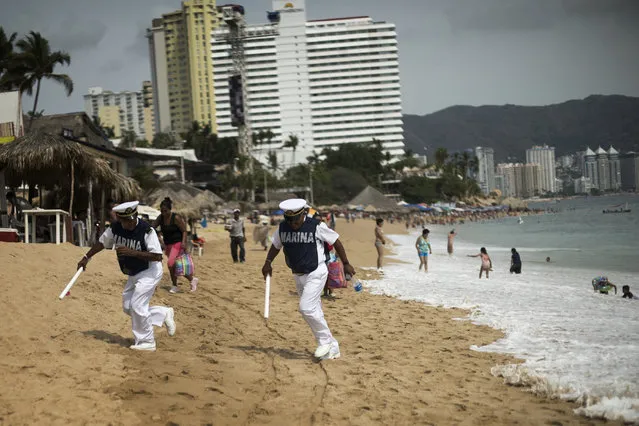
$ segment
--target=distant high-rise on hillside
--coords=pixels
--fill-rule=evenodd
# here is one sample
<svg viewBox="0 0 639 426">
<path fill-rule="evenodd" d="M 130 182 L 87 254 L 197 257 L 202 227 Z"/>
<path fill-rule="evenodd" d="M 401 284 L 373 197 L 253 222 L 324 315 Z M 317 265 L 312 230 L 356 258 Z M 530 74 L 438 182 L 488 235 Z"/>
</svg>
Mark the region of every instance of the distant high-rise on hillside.
<svg viewBox="0 0 639 426">
<path fill-rule="evenodd" d="M 526 162 L 530 164 L 537 164 L 540 166 L 541 182 L 541 188 L 542 192 L 556 193 L 556 178 L 555 155 L 555 148 L 545 145 L 543 146 L 533 146 L 533 148 L 526 150 Z"/>
</svg>

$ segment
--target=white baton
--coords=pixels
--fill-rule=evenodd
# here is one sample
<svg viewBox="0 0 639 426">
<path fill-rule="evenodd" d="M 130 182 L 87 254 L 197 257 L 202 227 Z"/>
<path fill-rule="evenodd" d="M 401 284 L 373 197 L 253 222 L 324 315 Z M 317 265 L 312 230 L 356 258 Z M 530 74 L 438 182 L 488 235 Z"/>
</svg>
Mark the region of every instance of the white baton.
<svg viewBox="0 0 639 426">
<path fill-rule="evenodd" d="M 65 296 L 70 290 L 72 286 L 73 286 L 80 275 L 84 270 L 84 268 L 79 268 L 73 277 L 64 289 L 59 295 L 59 299 L 63 299 Z"/>
<path fill-rule="evenodd" d="M 270 294 L 270 284 L 271 276 L 267 274 L 265 282 L 265 297 L 264 314 L 264 318 L 268 320 L 269 314 Z"/>
</svg>

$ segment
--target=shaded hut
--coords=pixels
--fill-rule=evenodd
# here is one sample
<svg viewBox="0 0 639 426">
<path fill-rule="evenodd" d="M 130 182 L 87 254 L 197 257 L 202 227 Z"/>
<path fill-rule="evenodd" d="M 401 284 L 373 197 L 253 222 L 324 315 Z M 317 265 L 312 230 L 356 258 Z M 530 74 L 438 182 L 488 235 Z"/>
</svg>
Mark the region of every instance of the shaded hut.
<svg viewBox="0 0 639 426">
<path fill-rule="evenodd" d="M 73 215 L 73 206 L 75 195 L 76 182 L 86 183 L 91 195 L 94 184 L 105 191 L 109 191 L 127 198 L 136 196 L 141 190 L 135 181 L 114 171 L 106 160 L 101 159 L 92 154 L 80 144 L 67 140 L 62 136 L 36 131 L 27 134 L 9 143 L 0 146 L 0 168 L 3 172 L 6 185 L 16 187 L 25 183 L 32 188 L 36 185 L 40 188 L 53 189 L 57 187 L 69 189 L 69 213 Z M 92 201 L 89 205 L 92 211 Z M 103 206 L 105 194 L 102 198 Z"/>
<path fill-rule="evenodd" d="M 376 189 L 371 186 L 368 186 L 363 190 L 347 204 L 350 206 L 372 206 L 375 210 L 373 211 L 388 212 L 397 211 L 401 209 L 396 203 L 389 199 Z"/>
</svg>

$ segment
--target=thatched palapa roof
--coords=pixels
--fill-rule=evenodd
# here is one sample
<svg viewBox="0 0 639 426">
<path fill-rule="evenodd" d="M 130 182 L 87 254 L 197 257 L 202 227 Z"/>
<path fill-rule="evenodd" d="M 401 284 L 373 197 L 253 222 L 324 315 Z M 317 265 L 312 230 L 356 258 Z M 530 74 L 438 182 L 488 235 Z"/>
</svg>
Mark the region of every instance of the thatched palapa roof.
<svg viewBox="0 0 639 426">
<path fill-rule="evenodd" d="M 165 182 L 158 188 L 151 191 L 145 195 L 144 199 L 148 205 L 159 208 L 161 202 L 167 197 L 171 198 L 174 211 L 188 218 L 196 219 L 201 217 L 201 211 L 205 209 L 214 210 L 225 201 L 212 192 L 205 190 L 204 191 L 186 184 L 178 182 Z"/>
<path fill-rule="evenodd" d="M 371 186 L 368 186 L 363 190 L 347 204 L 350 206 L 361 206 L 365 207 L 372 206 L 377 211 L 396 211 L 400 209 L 396 204 L 396 203 L 386 197 L 379 191 Z"/>
<path fill-rule="evenodd" d="M 0 169 L 4 169 L 7 183 L 12 186 L 19 186 L 22 182 L 47 186 L 54 184 L 62 184 L 72 181 L 72 177 L 85 182 L 92 178 L 97 185 L 114 191 L 125 198 L 138 196 L 140 189 L 137 182 L 114 171 L 106 160 L 101 159 L 91 154 L 81 145 L 54 134 L 38 132 L 31 132 L 11 142 L 0 146 Z"/>
</svg>

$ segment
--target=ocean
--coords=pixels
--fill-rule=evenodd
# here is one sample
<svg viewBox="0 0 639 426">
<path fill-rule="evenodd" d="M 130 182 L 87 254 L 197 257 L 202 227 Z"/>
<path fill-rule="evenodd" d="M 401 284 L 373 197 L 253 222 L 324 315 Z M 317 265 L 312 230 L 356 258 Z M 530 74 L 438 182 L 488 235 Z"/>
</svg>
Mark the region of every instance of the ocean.
<svg viewBox="0 0 639 426">
<path fill-rule="evenodd" d="M 456 226 L 455 254 L 449 257 L 446 251 L 446 239 L 451 227 L 429 226 L 433 255 L 429 257 L 429 273 L 417 273 L 418 263 L 414 241 L 422 230 L 412 230 L 411 235 L 388 235 L 396 245 L 397 258 L 412 263 L 387 265 L 383 279 L 364 283 L 369 291 L 436 306 L 465 308 L 471 312 L 467 320 L 502 330 L 506 337 L 486 346 L 472 348 L 473 350 L 506 353 L 524 360 L 523 364 L 495 366 L 492 372 L 510 383 L 530 386 L 535 392 L 580 402 L 577 414 L 615 419 L 621 416 L 627 421 L 639 421 L 639 300 L 621 299 L 621 285 L 629 285 L 632 292 L 639 298 L 639 197 L 633 196 L 579 198 L 546 205 L 559 213 L 523 217 L 522 225 L 514 217 L 483 223 L 468 223 Z M 478 279 L 480 258 L 468 258 L 467 254 L 476 254 L 485 246 L 494 264 L 490 279 Z M 591 278 L 605 274 L 618 288 L 619 294 L 604 295 L 593 292 Z M 513 246 L 519 251 L 523 264 L 522 275 L 510 275 L 510 250 Z M 631 214 L 603 214 L 602 210 L 628 202 Z"/>
</svg>

